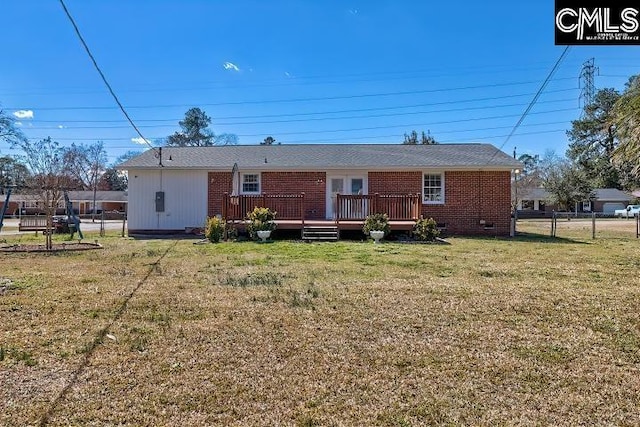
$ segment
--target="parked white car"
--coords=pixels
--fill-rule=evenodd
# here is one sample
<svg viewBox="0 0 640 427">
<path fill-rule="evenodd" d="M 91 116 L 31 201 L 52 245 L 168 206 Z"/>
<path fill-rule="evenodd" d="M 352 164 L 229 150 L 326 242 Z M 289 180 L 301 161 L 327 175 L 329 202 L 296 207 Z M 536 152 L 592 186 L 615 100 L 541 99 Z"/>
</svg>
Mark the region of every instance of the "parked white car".
<svg viewBox="0 0 640 427">
<path fill-rule="evenodd" d="M 628 208 L 615 210 L 614 215 L 617 217 L 626 217 L 624 218 L 634 217 L 640 213 L 640 205 L 629 205 L 626 207 Z"/>
</svg>

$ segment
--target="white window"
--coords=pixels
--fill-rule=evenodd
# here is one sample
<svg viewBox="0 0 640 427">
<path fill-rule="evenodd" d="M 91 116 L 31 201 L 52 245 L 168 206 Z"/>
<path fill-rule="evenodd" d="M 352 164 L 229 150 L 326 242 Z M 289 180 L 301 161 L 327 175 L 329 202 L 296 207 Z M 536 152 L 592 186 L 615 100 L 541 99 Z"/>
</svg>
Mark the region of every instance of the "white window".
<svg viewBox="0 0 640 427">
<path fill-rule="evenodd" d="M 428 204 L 444 204 L 444 177 L 442 173 L 425 173 L 423 176 L 423 203 Z"/>
<path fill-rule="evenodd" d="M 260 194 L 260 174 L 254 173 L 248 173 L 246 174 L 242 174 L 242 194 Z"/>
<path fill-rule="evenodd" d="M 591 212 L 592 208 L 591 205 L 591 201 L 583 201 L 582 204 L 582 211 L 585 212 Z"/>
</svg>

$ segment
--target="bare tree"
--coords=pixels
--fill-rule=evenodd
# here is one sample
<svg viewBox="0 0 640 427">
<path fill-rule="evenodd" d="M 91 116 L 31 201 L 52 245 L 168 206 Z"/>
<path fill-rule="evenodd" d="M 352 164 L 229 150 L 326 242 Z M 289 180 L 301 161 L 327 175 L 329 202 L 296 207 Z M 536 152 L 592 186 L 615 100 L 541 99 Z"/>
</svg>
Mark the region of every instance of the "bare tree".
<svg viewBox="0 0 640 427">
<path fill-rule="evenodd" d="M 89 190 L 93 191 L 92 215 L 92 219 L 95 220 L 97 190 L 100 179 L 106 168 L 107 156 L 103 142 L 99 141 L 90 145 L 78 144 L 80 145 L 73 144 L 68 148 L 64 150 L 65 161 L 69 168 L 68 173 L 79 182 L 85 190 Z"/>
<path fill-rule="evenodd" d="M 58 205 L 63 198 L 64 191 L 75 184 L 75 180 L 68 174 L 69 166 L 66 160 L 65 151 L 57 143 L 49 137 L 34 143 L 24 139 L 13 144 L 12 147 L 21 149 L 25 155 L 18 157 L 29 168 L 31 175 L 27 180 L 27 188 L 29 193 L 34 194 L 43 207 L 47 218 L 46 249 L 52 250 L 52 219 Z"/>
<path fill-rule="evenodd" d="M 3 110 L 0 110 L 0 141 L 5 141 L 11 144 L 16 144 L 24 140 L 25 138 L 21 131 L 16 127 L 15 120 L 11 117 L 5 114 Z"/>
<path fill-rule="evenodd" d="M 420 138 L 419 139 L 418 134 L 415 130 L 411 130 L 410 134 L 404 134 L 404 139 L 402 143 L 405 145 L 419 145 L 417 144 L 426 145 L 430 145 L 437 144 L 437 142 L 433 136 L 428 131 L 425 135 L 424 131 L 421 132 Z"/>
<path fill-rule="evenodd" d="M 528 197 L 533 190 L 542 187 L 542 182 L 540 166 L 541 160 L 539 155 L 522 154 L 517 158 L 523 165 L 522 171 L 517 169 L 514 172 L 514 179 L 512 187 L 512 197 L 513 203 L 512 210 L 517 210 L 520 203 Z"/>
</svg>

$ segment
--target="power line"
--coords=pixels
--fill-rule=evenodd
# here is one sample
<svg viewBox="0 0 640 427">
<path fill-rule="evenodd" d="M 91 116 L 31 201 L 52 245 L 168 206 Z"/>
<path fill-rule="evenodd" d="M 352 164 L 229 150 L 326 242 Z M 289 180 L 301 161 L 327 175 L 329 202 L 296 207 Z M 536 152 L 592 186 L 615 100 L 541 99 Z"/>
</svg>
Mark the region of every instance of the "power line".
<svg viewBox="0 0 640 427">
<path fill-rule="evenodd" d="M 564 50 L 543 82 L 541 86 L 532 100 L 512 130 L 503 143 L 489 161 L 493 160 L 497 153 L 501 151 L 506 144 L 508 142 L 529 113 L 539 98 L 557 70 L 562 61 L 567 54 L 571 46 L 567 45 Z"/>
<path fill-rule="evenodd" d="M 326 117 L 262 121 L 223 123 L 216 123 L 217 125 L 222 126 L 270 124 L 319 121 L 342 120 L 365 119 L 387 117 L 405 116 L 423 114 L 437 114 L 461 111 L 468 111 L 515 107 L 523 106 L 528 104 L 517 103 L 519 104 L 509 104 L 473 107 L 465 107 L 449 109 L 424 111 L 416 111 L 396 113 L 380 114 L 353 116 Z M 63 128 L 68 130 L 79 129 L 117 129 L 128 128 L 128 126 L 71 126 Z M 555 103 L 573 101 L 573 98 L 564 98 L 566 99 L 544 101 L 538 103 Z M 59 129 L 59 127 L 39 127 L 35 126 L 28 129 L 39 130 L 50 130 Z M 141 128 L 166 128 L 168 125 L 142 125 Z"/>
<path fill-rule="evenodd" d="M 498 83 L 484 85 L 480 85 L 448 88 L 444 88 L 393 92 L 371 93 L 348 95 L 321 97 L 297 98 L 262 100 L 256 100 L 225 102 L 211 103 L 196 103 L 203 107 L 218 106 L 241 105 L 290 103 L 339 100 L 348 99 L 358 99 L 376 97 L 396 96 L 458 91 L 489 88 L 506 87 L 531 84 L 537 81 L 526 81 L 524 82 Z M 108 110 L 115 107 L 99 106 L 77 106 L 75 107 L 41 107 L 36 109 L 42 111 L 69 110 Z M 189 104 L 144 105 L 132 106 L 128 106 L 129 109 L 174 108 L 192 107 L 194 103 Z M 29 107 L 5 107 L 8 109 L 21 110 L 30 108 Z M 573 80 L 573 77 L 557 78 L 555 81 L 568 80 Z M 129 118 L 121 104 L 117 101 L 122 110 Z"/>
<path fill-rule="evenodd" d="M 514 118 L 520 115 L 501 115 L 480 117 L 432 122 L 412 123 L 406 124 L 365 127 L 341 129 L 334 129 L 315 131 L 287 132 L 278 132 L 277 135 L 299 135 L 320 134 L 368 130 L 417 127 L 423 127 L 427 128 L 434 125 L 460 123 L 489 120 Z M 573 111 L 577 111 L 577 107 L 560 109 L 553 110 L 541 111 L 530 113 L 532 115 L 538 115 L 555 113 Z M 237 134 L 238 137 L 254 138 L 264 136 L 264 132 L 259 134 Z M 126 140 L 129 138 L 110 138 L 96 137 L 95 140 L 108 141 L 119 141 Z M 75 141 L 79 138 L 55 138 L 59 141 Z M 32 139 L 42 139 L 41 137 L 37 137 Z M 161 137 L 153 139 L 160 139 Z"/>
<path fill-rule="evenodd" d="M 367 139 L 369 140 L 379 138 L 398 138 L 400 135 L 381 135 L 379 136 L 357 137 L 347 139 L 343 138 L 323 139 L 303 140 L 289 141 L 285 140 L 281 140 L 283 144 L 304 143 L 304 144 L 319 143 L 348 143 L 352 140 L 360 140 Z M 519 133 L 514 136 L 523 136 L 543 134 L 562 132 L 566 132 L 566 129 L 553 129 L 553 130 Z M 468 141 L 489 140 L 505 137 L 507 135 L 493 135 L 489 136 L 475 137 L 468 139 Z M 464 141 L 460 139 L 450 140 L 438 140 L 439 143 L 461 143 Z M 401 144 L 396 141 L 390 142 Z"/>
<path fill-rule="evenodd" d="M 385 135 L 372 135 L 343 138 L 329 138 L 301 140 L 291 140 L 283 139 L 280 141 L 284 144 L 328 143 L 349 143 L 355 140 L 369 140 L 385 138 L 395 138 L 390 143 L 396 143 L 400 144 L 399 139 L 402 135 L 398 134 L 387 134 Z M 515 134 L 514 136 L 520 136 L 564 132 L 566 128 L 556 129 L 540 131 L 520 133 Z M 501 135 L 483 136 L 470 138 L 467 140 L 488 140 L 498 138 L 502 138 L 508 135 Z M 522 125 L 521 128 L 526 127 L 540 126 L 566 123 L 564 121 L 560 122 L 552 122 L 526 125 Z M 441 132 L 438 134 L 462 133 L 466 133 L 484 129 L 481 128 L 477 129 L 468 129 L 457 131 Z M 451 139 L 449 140 L 439 140 L 440 143 L 461 143 L 462 139 Z M 122 146 L 111 146 L 110 149 L 131 149 L 131 145 L 124 145 Z M 489 130 L 508 129 L 512 126 L 504 126 L 506 127 L 483 128 Z M 126 140 L 126 138 L 110 138 L 109 140 Z M 109 156 L 114 158 L 119 156 Z M 243 144 L 247 146 L 252 144 Z"/>
<path fill-rule="evenodd" d="M 475 71 L 475 74 L 486 73 L 521 71 L 544 69 L 547 66 L 536 66 L 514 67 L 509 64 L 493 65 L 459 67 L 453 70 L 449 68 L 439 68 L 416 70 L 392 71 L 368 73 L 360 73 L 329 75 L 295 76 L 290 77 L 283 83 L 282 78 L 258 80 L 262 84 L 244 85 L 229 85 L 225 83 L 206 81 L 195 83 L 201 86 L 142 89 L 138 88 L 120 91 L 126 93 L 152 92 L 165 91 L 190 91 L 222 88 L 227 89 L 238 88 L 271 87 L 301 85 L 306 85 L 354 83 L 377 81 L 402 80 L 424 78 L 423 74 L 430 78 L 447 77 L 460 74 L 468 74 L 470 70 L 487 70 L 485 71 Z M 0 89 L 4 95 L 47 95 L 59 93 L 70 94 L 87 94 L 100 93 L 96 91 L 82 91 L 80 87 L 58 87 L 53 91 L 41 92 L 12 92 L 5 89 Z M 388 77 L 376 79 L 363 79 L 336 81 L 304 82 L 305 80 L 324 79 L 336 79 L 369 76 L 383 76 L 406 75 L 417 75 L 409 77 Z M 429 74 L 437 70 L 445 70 L 444 74 Z M 163 83 L 150 83 L 149 86 L 161 86 Z"/>
<path fill-rule="evenodd" d="M 513 94 L 509 95 L 467 99 L 442 101 L 429 103 L 414 104 L 384 107 L 363 108 L 323 111 L 318 111 L 302 113 L 291 113 L 239 116 L 218 116 L 213 119 L 215 120 L 256 119 L 269 118 L 296 117 L 311 116 L 329 114 L 337 114 L 357 112 L 365 112 L 395 110 L 425 107 L 441 105 L 457 104 L 508 99 L 534 95 L 534 93 L 525 93 L 523 94 Z M 37 119 L 32 122 L 45 123 L 120 123 L 124 120 L 41 120 Z M 181 118 L 173 118 L 171 119 L 138 119 L 137 122 L 170 122 L 174 123 L 183 119 Z M 571 92 L 576 91 L 577 87 L 567 89 L 559 89 L 545 92 L 548 94 L 552 93 Z M 216 122 L 215 125 L 220 124 Z"/>
<path fill-rule="evenodd" d="M 81 42 L 85 50 L 109 92 L 128 121 L 143 141 L 152 149 L 157 150 L 143 135 L 131 118 L 120 101 L 97 63 L 97 62 L 80 32 L 78 27 L 66 6 L 63 0 L 59 0 L 60 3 L 65 13 L 72 25 L 77 36 Z M 161 158 L 160 163 L 161 165 Z"/>
<path fill-rule="evenodd" d="M 302 135 L 313 134 L 330 133 L 345 132 L 380 129 L 395 128 L 401 128 L 422 127 L 427 128 L 430 126 L 438 124 L 448 124 L 469 122 L 483 120 L 490 120 L 508 118 L 517 117 L 517 115 L 502 115 L 500 116 L 495 116 L 463 119 L 451 120 L 436 122 L 427 122 L 389 126 L 388 125 L 356 128 L 316 131 L 290 132 L 279 132 L 278 135 Z M 577 108 L 570 108 L 568 109 L 561 109 L 532 113 L 533 114 L 545 114 L 561 112 L 573 111 Z M 264 134 L 253 134 L 251 135 L 237 135 L 240 137 L 259 137 Z"/>
</svg>

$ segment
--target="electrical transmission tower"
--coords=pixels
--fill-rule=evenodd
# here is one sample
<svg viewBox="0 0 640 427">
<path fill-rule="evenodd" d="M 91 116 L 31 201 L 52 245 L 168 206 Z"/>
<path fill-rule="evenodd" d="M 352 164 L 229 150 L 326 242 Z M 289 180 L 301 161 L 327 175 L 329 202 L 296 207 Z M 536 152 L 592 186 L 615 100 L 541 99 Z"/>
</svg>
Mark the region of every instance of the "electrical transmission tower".
<svg viewBox="0 0 640 427">
<path fill-rule="evenodd" d="M 580 76 L 579 78 L 581 90 L 580 97 L 580 105 L 583 110 L 583 114 L 587 114 L 587 106 L 593 102 L 595 94 L 595 89 L 594 78 L 595 74 L 599 72 L 599 69 L 595 66 L 595 62 L 594 58 L 592 58 L 583 64 Z"/>
</svg>

